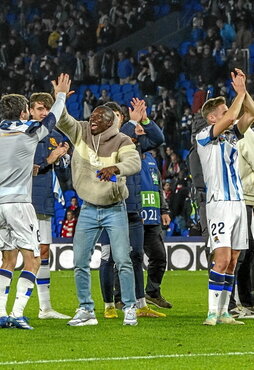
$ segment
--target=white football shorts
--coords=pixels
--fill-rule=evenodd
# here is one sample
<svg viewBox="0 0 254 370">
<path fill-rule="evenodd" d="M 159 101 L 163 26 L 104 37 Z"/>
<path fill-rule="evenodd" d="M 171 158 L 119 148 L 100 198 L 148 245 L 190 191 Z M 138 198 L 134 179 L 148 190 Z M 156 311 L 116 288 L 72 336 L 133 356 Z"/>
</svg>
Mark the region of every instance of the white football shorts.
<svg viewBox="0 0 254 370">
<path fill-rule="evenodd" d="M 6 250 L 10 250 L 22 248 L 34 251 L 34 256 L 36 257 L 40 256 L 40 252 L 39 248 L 40 238 L 38 223 L 36 215 L 34 208 L 31 203 L 7 203 L 3 204 L 0 204 L 0 251 Z"/>
<path fill-rule="evenodd" d="M 209 240 L 208 244 L 212 252 L 215 248 L 223 247 L 230 247 L 235 250 L 241 250 L 248 249 L 248 237 L 247 216 L 246 207 L 244 201 L 212 201 L 206 205 L 207 220 L 209 235 Z"/>
<path fill-rule="evenodd" d="M 40 238 L 40 243 L 43 244 L 51 244 L 52 242 L 52 233 L 51 222 L 51 218 L 50 216 L 44 219 L 42 219 L 37 215 L 38 222 L 39 226 Z"/>
</svg>

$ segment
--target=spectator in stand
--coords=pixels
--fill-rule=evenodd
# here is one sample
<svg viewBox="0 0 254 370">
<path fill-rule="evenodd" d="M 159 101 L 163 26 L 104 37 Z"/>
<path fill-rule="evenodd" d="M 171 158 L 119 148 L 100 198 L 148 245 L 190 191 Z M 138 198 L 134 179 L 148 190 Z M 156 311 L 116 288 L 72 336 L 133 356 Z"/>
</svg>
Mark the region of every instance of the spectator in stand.
<svg viewBox="0 0 254 370">
<path fill-rule="evenodd" d="M 92 93 L 90 89 L 86 89 L 84 93 L 84 96 L 82 101 L 83 105 L 83 117 L 85 120 L 89 118 L 91 114 L 91 113 L 96 106 L 97 104 L 97 100 L 93 93 Z"/>
<path fill-rule="evenodd" d="M 200 13 L 193 17 L 192 23 L 191 40 L 196 43 L 198 41 L 202 41 L 204 38 L 205 33 L 203 29 L 203 18 L 201 14 Z"/>
<path fill-rule="evenodd" d="M 101 90 L 101 95 L 98 100 L 97 102 L 97 106 L 102 105 L 103 105 L 108 102 L 110 101 L 110 96 L 108 94 L 108 90 L 104 89 Z"/>
<path fill-rule="evenodd" d="M 216 24 L 219 29 L 220 35 L 222 39 L 224 48 L 227 49 L 231 48 L 233 40 L 234 41 L 236 37 L 236 35 L 235 30 L 232 25 L 225 23 L 225 22 L 222 18 L 218 18 L 220 19 L 217 19 Z"/>
<path fill-rule="evenodd" d="M 243 49 L 248 48 L 252 41 L 252 32 L 248 29 L 246 24 L 244 21 L 240 21 L 237 25 L 237 30 L 236 37 L 235 42 L 236 40 L 236 47 L 240 49 Z"/>
<path fill-rule="evenodd" d="M 189 106 L 185 107 L 184 113 L 181 120 L 180 125 L 181 140 L 180 141 L 180 149 L 189 149 L 191 144 L 191 140 L 190 142 L 191 136 L 191 127 L 193 116 L 191 112 L 191 110 Z"/>
<path fill-rule="evenodd" d="M 181 162 L 180 158 L 177 154 L 173 152 L 170 156 L 171 161 L 170 162 L 168 169 L 167 167 L 166 178 L 174 179 L 178 179 L 177 178 L 180 172 L 184 167 L 184 166 Z"/>
<path fill-rule="evenodd" d="M 232 47 L 230 51 L 228 53 L 228 69 L 230 70 L 234 70 L 235 68 L 239 68 L 243 70 L 245 70 L 245 60 L 244 55 L 241 49 L 237 48 L 236 41 L 235 41 L 233 42 L 232 43 Z"/>
<path fill-rule="evenodd" d="M 215 71 L 216 67 L 214 58 L 213 58 L 211 50 L 209 45 L 204 45 L 203 50 L 203 52 L 200 63 L 200 72 L 201 80 L 206 84 L 213 84 L 215 77 Z"/>
<path fill-rule="evenodd" d="M 152 8 L 152 4 L 149 1 L 145 0 L 138 0 L 137 13 L 137 22 L 138 22 L 140 26 L 139 26 L 140 28 L 145 26 L 146 24 L 146 22 L 150 22 L 154 20 L 154 13 Z"/>
<path fill-rule="evenodd" d="M 206 99 L 206 87 L 204 83 L 203 82 L 199 82 L 197 86 L 197 90 L 195 92 L 193 96 L 193 101 L 191 109 L 192 109 L 192 113 L 194 114 L 198 112 L 204 103 Z"/>
<path fill-rule="evenodd" d="M 96 32 L 97 38 L 97 45 L 100 47 L 104 47 L 109 45 L 112 44 L 115 38 L 115 29 L 110 23 L 108 16 L 105 16 L 102 24 L 99 24 L 99 25 Z"/>
<path fill-rule="evenodd" d="M 200 72 L 200 60 L 197 54 L 197 51 L 195 47 L 194 46 L 190 46 L 188 52 L 183 58 L 182 63 L 182 67 L 183 71 L 186 75 L 187 79 L 194 81 L 196 81 Z"/>
<path fill-rule="evenodd" d="M 69 207 L 67 209 L 67 213 L 68 211 L 72 211 L 72 212 L 76 219 L 78 219 L 78 218 L 80 211 L 80 206 L 79 206 L 77 197 L 72 197 L 71 199 L 71 203 Z"/>
<path fill-rule="evenodd" d="M 161 67 L 158 71 L 157 82 L 158 86 L 168 89 L 169 91 L 173 91 L 175 87 L 175 85 L 177 78 L 177 68 L 170 56 L 166 56 Z"/>
<path fill-rule="evenodd" d="M 126 17 L 122 15 L 122 16 L 119 17 L 117 23 L 116 22 L 115 35 L 115 41 L 121 40 L 122 39 L 126 37 L 130 34 L 130 28 L 127 22 L 127 21 Z"/>
<path fill-rule="evenodd" d="M 204 39 L 204 44 L 206 44 L 210 46 L 211 50 L 213 50 L 215 46 L 215 41 L 221 38 L 217 29 L 218 28 L 211 27 L 212 28 L 208 28 L 206 37 Z"/>
<path fill-rule="evenodd" d="M 67 46 L 64 52 L 60 55 L 61 63 L 61 70 L 64 71 L 68 71 L 68 73 L 71 77 L 72 81 L 74 76 L 77 64 L 77 60 L 74 55 L 73 52 L 73 48 L 72 50 L 71 46 Z"/>
<path fill-rule="evenodd" d="M 94 84 L 98 83 L 99 75 L 99 59 L 94 50 L 93 51 L 92 49 L 88 51 L 87 56 L 85 70 L 85 82 L 89 84 Z"/>
<path fill-rule="evenodd" d="M 167 174 L 167 170 L 171 162 L 171 154 L 175 153 L 174 152 L 173 147 L 167 146 L 165 150 L 164 159 L 163 158 L 162 169 L 162 179 L 165 180 L 166 180 Z"/>
<path fill-rule="evenodd" d="M 64 220 L 61 232 L 61 237 L 66 238 L 73 238 L 74 236 L 77 220 L 75 216 L 73 211 L 69 210 L 68 212 L 67 210 L 66 220 Z"/>
<path fill-rule="evenodd" d="M 144 97 L 147 107 L 152 107 L 153 104 L 155 99 L 156 93 L 156 78 L 157 74 L 155 70 L 151 60 L 149 56 L 145 58 L 146 62 L 143 65 L 141 70 L 137 77 L 141 91 Z"/>
<path fill-rule="evenodd" d="M 169 206 L 170 200 L 170 199 L 173 193 L 172 184 L 171 180 L 169 179 L 167 179 L 164 184 L 163 187 L 163 194 L 164 198 L 168 204 Z"/>
<path fill-rule="evenodd" d="M 166 145 L 169 146 L 176 142 L 177 131 L 176 129 L 178 125 L 178 121 L 176 105 L 176 101 L 174 98 L 170 97 L 169 98 L 162 106 L 160 112 L 158 109 L 158 118 L 163 118 L 164 122 L 164 126 L 163 131 L 165 138 Z"/>
<path fill-rule="evenodd" d="M 76 51 L 75 56 L 76 64 L 75 62 L 76 67 L 75 69 L 74 76 L 73 80 L 75 84 L 79 85 L 83 83 L 84 81 L 85 72 L 85 68 L 84 61 L 82 55 L 80 51 Z"/>
<path fill-rule="evenodd" d="M 117 75 L 119 79 L 120 85 L 125 84 L 130 82 L 134 74 L 134 67 L 130 60 L 126 56 L 124 52 L 119 52 L 118 55 L 119 60 L 117 63 Z"/>
<path fill-rule="evenodd" d="M 100 70 L 101 84 L 114 84 L 116 81 L 116 60 L 114 51 L 110 49 L 109 49 L 104 52 L 102 57 Z"/>
<path fill-rule="evenodd" d="M 222 45 L 221 39 L 216 39 L 214 43 L 214 47 L 212 51 L 212 55 L 215 61 L 216 66 L 216 70 L 215 74 L 216 78 L 222 78 L 226 79 L 227 73 L 228 73 L 227 66 L 227 59 L 225 47 L 224 49 Z"/>
</svg>

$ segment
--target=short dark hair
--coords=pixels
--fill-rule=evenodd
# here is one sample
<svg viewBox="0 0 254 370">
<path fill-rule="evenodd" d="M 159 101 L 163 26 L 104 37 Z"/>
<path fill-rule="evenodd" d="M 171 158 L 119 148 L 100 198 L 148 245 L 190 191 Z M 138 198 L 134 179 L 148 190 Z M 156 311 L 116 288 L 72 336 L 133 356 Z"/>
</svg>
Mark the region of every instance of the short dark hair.
<svg viewBox="0 0 254 370">
<path fill-rule="evenodd" d="M 52 106 L 54 102 L 54 100 L 51 94 L 43 92 L 39 92 L 37 93 L 33 93 L 30 97 L 30 108 L 34 108 L 35 104 L 35 103 L 39 103 L 44 104 L 45 107 L 49 110 Z"/>
<path fill-rule="evenodd" d="M 26 112 L 28 103 L 29 103 L 28 99 L 25 96 L 17 94 L 9 94 L 3 96 L 0 101 L 0 114 L 2 119 L 13 120 L 19 120 L 22 112 Z"/>
<path fill-rule="evenodd" d="M 219 106 L 223 104 L 226 104 L 226 101 L 224 97 L 222 96 L 218 96 L 220 97 L 212 98 L 206 101 L 203 105 L 201 109 L 201 113 L 203 118 L 207 119 L 208 114 L 212 112 Z"/>
<path fill-rule="evenodd" d="M 111 101 L 104 104 L 104 105 L 112 109 L 114 112 L 117 111 L 121 114 L 123 115 L 123 111 L 121 107 L 118 103 L 114 101 Z"/>
</svg>

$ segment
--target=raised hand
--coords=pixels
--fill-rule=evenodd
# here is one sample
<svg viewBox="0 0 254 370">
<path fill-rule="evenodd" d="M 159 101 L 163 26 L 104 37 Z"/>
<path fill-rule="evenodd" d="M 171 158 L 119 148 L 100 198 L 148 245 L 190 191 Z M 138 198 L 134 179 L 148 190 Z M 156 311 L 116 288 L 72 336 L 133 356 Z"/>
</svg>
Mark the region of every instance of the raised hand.
<svg viewBox="0 0 254 370">
<path fill-rule="evenodd" d="M 246 76 L 242 70 L 238 68 L 235 68 L 235 70 L 237 74 L 238 75 L 242 77 L 243 77 L 245 83 L 246 81 Z"/>
<path fill-rule="evenodd" d="M 138 122 L 145 121 L 147 118 L 145 101 L 138 98 L 133 98 L 131 102 L 130 102 L 133 109 L 133 111 L 130 107 L 129 110 L 130 119 Z"/>
<path fill-rule="evenodd" d="M 56 82 L 56 80 L 51 81 L 52 84 L 54 88 L 54 92 L 55 96 L 55 98 L 58 92 L 63 92 L 67 94 L 65 95 L 68 95 L 70 90 L 71 81 L 68 74 L 61 73 Z"/>
<path fill-rule="evenodd" d="M 234 72 L 231 72 L 232 83 L 231 81 L 231 83 L 233 87 L 237 94 L 244 94 L 246 93 L 246 89 L 244 77 L 240 74 L 235 75 Z"/>
</svg>

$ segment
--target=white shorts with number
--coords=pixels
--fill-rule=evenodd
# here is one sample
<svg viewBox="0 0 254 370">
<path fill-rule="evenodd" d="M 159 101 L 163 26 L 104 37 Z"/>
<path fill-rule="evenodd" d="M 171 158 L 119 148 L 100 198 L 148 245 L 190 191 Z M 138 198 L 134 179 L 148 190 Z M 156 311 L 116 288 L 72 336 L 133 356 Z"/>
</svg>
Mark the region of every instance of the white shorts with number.
<svg viewBox="0 0 254 370">
<path fill-rule="evenodd" d="M 36 257 L 40 256 L 40 252 L 39 248 L 40 238 L 37 217 L 33 206 L 29 203 L 8 203 L 4 204 L 0 204 L 0 251 L 7 250 L 12 250 L 18 248 L 22 248 L 34 251 L 34 256 Z"/>
<path fill-rule="evenodd" d="M 38 214 L 37 217 L 39 226 L 40 238 L 40 243 L 43 244 L 51 244 L 52 242 L 52 233 L 51 222 L 51 218 L 50 216 L 44 219 L 43 220 L 38 217 Z"/>
<path fill-rule="evenodd" d="M 209 235 L 209 244 L 211 251 L 217 248 L 222 247 L 230 247 L 235 250 L 241 250 L 248 249 L 248 245 L 247 240 L 248 236 L 247 219 L 246 207 L 244 201 L 217 201 L 215 202 L 211 202 L 206 205 L 207 218 Z"/>
</svg>

